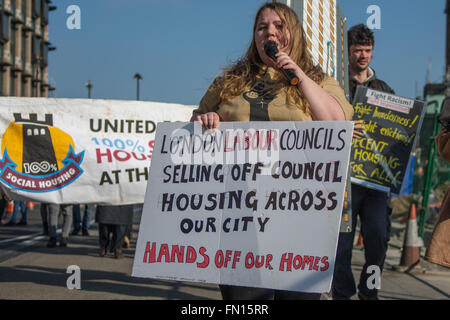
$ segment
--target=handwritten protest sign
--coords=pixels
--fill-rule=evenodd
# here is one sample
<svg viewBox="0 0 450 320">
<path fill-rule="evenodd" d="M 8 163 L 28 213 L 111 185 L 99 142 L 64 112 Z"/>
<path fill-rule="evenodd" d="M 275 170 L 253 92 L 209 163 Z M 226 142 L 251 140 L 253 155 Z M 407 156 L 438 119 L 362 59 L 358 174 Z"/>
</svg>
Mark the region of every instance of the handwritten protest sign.
<svg viewBox="0 0 450 320">
<path fill-rule="evenodd" d="M 328 292 L 331 284 L 351 146 L 352 122 L 222 122 L 218 131 L 204 131 L 198 123 L 162 123 L 158 125 L 148 185 L 139 232 L 132 276 L 280 289 L 310 292 Z"/>
<path fill-rule="evenodd" d="M 353 140 L 353 147 L 350 161 L 352 182 L 383 191 L 390 191 L 394 194 L 399 194 L 403 183 L 411 152 L 415 145 L 418 133 L 422 123 L 425 109 L 422 101 L 413 100 L 370 89 L 358 85 L 354 101 L 354 120 L 364 120 L 365 128 L 364 137 Z"/>
<path fill-rule="evenodd" d="M 12 199 L 59 203 L 87 203 L 120 204 L 143 203 L 154 142 L 154 133 L 158 122 L 167 121 L 188 121 L 194 107 L 172 104 L 145 102 L 107 100 L 31 98 L 2 97 L 0 101 L 0 135 L 1 141 L 0 184 Z"/>
</svg>

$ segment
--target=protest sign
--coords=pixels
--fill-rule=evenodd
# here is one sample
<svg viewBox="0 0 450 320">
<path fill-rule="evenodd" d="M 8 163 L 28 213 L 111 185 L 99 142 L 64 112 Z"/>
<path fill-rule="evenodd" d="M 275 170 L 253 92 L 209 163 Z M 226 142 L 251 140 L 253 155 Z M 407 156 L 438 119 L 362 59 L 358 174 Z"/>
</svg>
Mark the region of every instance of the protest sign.
<svg viewBox="0 0 450 320">
<path fill-rule="evenodd" d="M 194 107 L 173 104 L 129 101 L 78 99 L 34 98 L 2 97 L 0 101 L 0 135 L 1 140 L 0 181 L 2 187 L 12 199 L 57 203 L 75 203 L 124 204 L 143 203 L 154 142 L 154 133 L 158 122 L 167 121 L 188 121 Z"/>
<path fill-rule="evenodd" d="M 421 127 L 425 110 L 423 102 L 405 98 L 383 92 L 370 89 L 362 86 L 358 86 L 354 97 L 354 120 L 364 120 L 365 128 L 364 136 L 353 140 L 352 152 L 350 160 L 352 182 L 379 190 L 399 194 L 404 180 L 411 153 L 416 143 L 418 133 Z"/>
<path fill-rule="evenodd" d="M 222 122 L 217 131 L 206 131 L 197 123 L 162 123 L 158 125 L 151 167 L 135 255 L 132 276 L 291 290 L 309 292 L 327 292 L 331 285 L 350 153 L 353 124 L 348 121 L 327 122 Z"/>
</svg>

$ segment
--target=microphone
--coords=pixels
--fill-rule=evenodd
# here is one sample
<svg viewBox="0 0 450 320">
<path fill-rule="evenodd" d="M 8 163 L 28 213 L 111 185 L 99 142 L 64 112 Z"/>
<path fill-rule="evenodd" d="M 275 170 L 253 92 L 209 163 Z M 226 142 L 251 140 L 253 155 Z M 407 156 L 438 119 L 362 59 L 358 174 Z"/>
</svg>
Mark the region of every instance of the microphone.
<svg viewBox="0 0 450 320">
<path fill-rule="evenodd" d="M 278 49 L 275 43 L 271 41 L 267 42 L 266 42 L 264 46 L 264 50 L 267 55 L 268 56 L 275 61 L 277 60 L 276 54 L 278 53 Z M 289 81 L 291 85 L 297 85 L 299 82 L 299 78 L 293 71 L 289 69 L 285 69 L 281 68 L 280 70 Z"/>
</svg>

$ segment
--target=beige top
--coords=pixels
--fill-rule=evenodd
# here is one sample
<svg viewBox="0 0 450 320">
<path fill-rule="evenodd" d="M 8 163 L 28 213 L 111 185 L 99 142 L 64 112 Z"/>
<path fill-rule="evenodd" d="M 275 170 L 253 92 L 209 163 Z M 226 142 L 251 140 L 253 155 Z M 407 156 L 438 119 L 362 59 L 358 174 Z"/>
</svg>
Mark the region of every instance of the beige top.
<svg viewBox="0 0 450 320">
<path fill-rule="evenodd" d="M 272 93 L 274 88 L 279 85 L 279 81 L 274 79 L 274 75 L 278 72 L 274 69 L 269 67 L 265 73 L 257 80 L 252 88 L 235 97 L 229 102 L 222 102 L 219 95 L 220 89 L 216 86 L 217 80 L 211 85 L 203 97 L 198 108 L 192 112 L 195 114 L 201 114 L 209 112 L 214 112 L 218 113 L 222 121 L 312 121 L 311 115 L 306 114 L 299 106 L 293 105 L 289 105 L 285 90 L 277 90 L 275 95 Z M 342 89 L 336 80 L 326 76 L 320 85 L 327 92 L 339 103 L 344 112 L 346 120 L 352 120 L 353 108 L 348 102 Z"/>
</svg>

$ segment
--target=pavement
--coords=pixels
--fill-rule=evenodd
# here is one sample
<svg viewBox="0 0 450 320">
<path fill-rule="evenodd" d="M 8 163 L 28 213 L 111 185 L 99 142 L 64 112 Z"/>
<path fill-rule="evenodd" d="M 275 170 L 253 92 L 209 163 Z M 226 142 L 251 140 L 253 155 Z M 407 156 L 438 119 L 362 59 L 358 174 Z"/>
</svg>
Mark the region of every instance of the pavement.
<svg viewBox="0 0 450 320">
<path fill-rule="evenodd" d="M 0 226 L 0 299 L 25 300 L 220 300 L 221 296 L 217 285 L 136 278 L 130 276 L 131 272 L 140 218 L 140 208 L 135 212 L 132 238 L 130 248 L 124 250 L 124 259 L 115 259 L 112 254 L 102 258 L 98 256 L 98 231 L 96 222 L 91 225 L 89 236 L 70 236 L 68 248 L 57 247 L 50 249 L 46 247 L 47 237 L 42 234 L 42 227 L 38 204 L 36 207 L 28 212 L 28 226 Z M 381 281 L 381 287 L 379 295 L 382 300 L 450 300 L 450 269 L 433 264 L 421 259 L 420 264 L 409 270 L 398 271 L 404 234 L 404 223 L 393 221 L 392 228 L 392 235 Z M 352 269 L 356 280 L 358 279 L 364 262 L 364 248 L 355 246 L 353 253 Z M 70 266 L 79 266 L 81 278 L 80 289 L 69 289 L 67 284 L 72 273 Z M 2 221 L 9 221 L 9 215 Z M 323 295 L 322 300 L 330 299 Z M 429 233 L 433 226 L 428 226 Z M 358 299 L 355 295 L 354 300 Z"/>
</svg>

